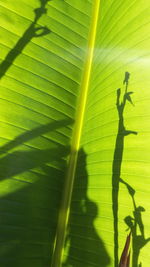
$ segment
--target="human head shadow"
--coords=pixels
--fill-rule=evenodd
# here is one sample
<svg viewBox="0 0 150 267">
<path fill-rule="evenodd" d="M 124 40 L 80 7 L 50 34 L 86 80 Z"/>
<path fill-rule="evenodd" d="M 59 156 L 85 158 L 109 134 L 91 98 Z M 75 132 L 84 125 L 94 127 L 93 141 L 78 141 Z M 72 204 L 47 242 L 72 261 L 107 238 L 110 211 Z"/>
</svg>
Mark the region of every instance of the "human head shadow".
<svg viewBox="0 0 150 267">
<path fill-rule="evenodd" d="M 35 15 L 33 22 L 31 23 L 22 36 L 17 42 L 13 48 L 9 51 L 5 58 L 0 65 L 0 79 L 4 76 L 15 60 L 22 52 L 23 50 L 30 41 L 34 38 L 40 37 L 46 35 L 50 33 L 50 29 L 47 28 L 49 27 L 43 26 L 37 26 L 38 21 L 42 16 L 42 15 L 47 13 L 46 4 L 51 0 L 40 0 L 40 7 L 35 9 L 34 11 Z"/>
<path fill-rule="evenodd" d="M 61 198 L 61 189 L 63 185 L 66 165 L 64 158 L 68 155 L 70 150 L 69 147 L 56 144 L 52 148 L 47 146 L 47 149 L 40 150 L 26 147 L 26 150 L 20 150 L 20 146 L 26 142 L 37 137 L 71 124 L 72 120 L 61 120 L 63 121 L 49 123 L 27 132 L 15 138 L 14 140 L 3 146 L 3 150 L 1 150 L 0 167 L 0 179 L 1 189 L 8 187 L 8 192 L 2 195 L 1 194 L 0 203 L 1 225 L 0 230 L 1 241 L 3 241 L 0 246 L 0 266 L 11 266 L 15 267 L 24 266 L 44 266 L 48 267 L 50 263 L 50 258 L 52 253 L 57 221 L 58 212 Z M 58 168 L 52 163 L 56 163 L 60 161 L 62 167 Z"/>
<path fill-rule="evenodd" d="M 125 137 L 131 134 L 136 135 L 137 135 L 137 132 L 135 131 L 130 130 L 126 129 L 124 121 L 124 113 L 127 102 L 128 102 L 133 105 L 134 105 L 130 96 L 134 93 L 128 90 L 130 76 L 130 72 L 125 72 L 124 81 L 123 79 L 124 91 L 121 97 L 121 88 L 117 89 L 116 106 L 118 114 L 118 129 L 116 138 L 115 147 L 112 166 L 112 205 L 113 217 L 114 237 L 114 267 L 118 267 L 118 260 L 119 262 L 118 255 L 118 203 L 119 189 L 119 185 L 121 174 L 121 169 L 123 157 L 124 145 L 124 141 Z"/>
<path fill-rule="evenodd" d="M 135 190 L 127 183 L 121 179 L 120 178 L 120 182 L 124 184 L 126 187 L 132 199 L 133 207 L 133 216 L 129 215 L 124 218 L 125 223 L 127 224 L 128 228 L 127 230 L 130 230 L 132 234 L 132 267 L 142 267 L 142 263 L 140 262 L 139 264 L 139 260 L 140 250 L 150 241 L 150 237 L 148 238 L 145 237 L 144 225 L 142 217 L 142 213 L 146 211 L 145 210 L 144 207 L 140 206 L 137 206 L 135 199 Z"/>
<path fill-rule="evenodd" d="M 86 168 L 86 154 L 83 148 L 81 148 L 78 155 L 77 169 L 76 172 L 73 192 L 69 222 L 67 235 L 65 245 L 70 247 L 65 258 L 62 266 L 65 267 L 71 266 L 74 267 L 85 267 L 93 265 L 96 266 L 101 266 L 106 267 L 110 262 L 110 258 L 108 253 L 105 247 L 104 243 L 97 232 L 95 227 L 94 222 L 98 215 L 98 209 L 97 204 L 90 200 L 87 194 L 88 186 L 88 174 Z"/>
</svg>

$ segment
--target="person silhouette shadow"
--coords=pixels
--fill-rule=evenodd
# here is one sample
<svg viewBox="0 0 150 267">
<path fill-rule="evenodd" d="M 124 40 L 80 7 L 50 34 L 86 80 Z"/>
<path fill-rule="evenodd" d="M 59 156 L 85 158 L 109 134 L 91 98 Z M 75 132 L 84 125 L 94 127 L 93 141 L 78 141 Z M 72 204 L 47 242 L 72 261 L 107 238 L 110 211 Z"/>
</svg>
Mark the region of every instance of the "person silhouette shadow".
<svg viewBox="0 0 150 267">
<path fill-rule="evenodd" d="M 65 254 L 62 267 L 87 267 L 92 265 L 106 267 L 110 262 L 110 258 L 106 249 L 104 243 L 97 232 L 95 227 L 94 222 L 98 215 L 98 207 L 96 203 L 90 200 L 87 194 L 88 186 L 88 175 L 86 169 L 86 154 L 83 149 L 80 149 L 78 157 L 77 171 L 76 172 L 73 192 L 69 222 L 68 232 L 66 237 L 65 248 Z"/>
</svg>

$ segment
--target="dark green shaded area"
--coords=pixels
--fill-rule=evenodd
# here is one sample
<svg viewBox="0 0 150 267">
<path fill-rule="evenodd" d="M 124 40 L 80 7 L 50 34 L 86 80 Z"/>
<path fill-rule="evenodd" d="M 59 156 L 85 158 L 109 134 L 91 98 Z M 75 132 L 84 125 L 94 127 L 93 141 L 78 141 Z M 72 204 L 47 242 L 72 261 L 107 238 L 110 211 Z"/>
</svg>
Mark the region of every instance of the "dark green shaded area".
<svg viewBox="0 0 150 267">
<path fill-rule="evenodd" d="M 20 151 L 19 149 L 22 144 L 35 138 L 73 123 L 69 120 L 63 120 L 61 121 L 53 122 L 24 133 L 8 143 L 1 148 L 0 171 L 0 180 L 1 182 L 9 178 L 9 186 L 15 187 L 13 194 L 10 187 L 10 194 L 8 189 L 8 194 L 0 198 L 0 266 L 8 267 L 9 266 L 16 267 L 39 266 L 49 266 L 54 242 L 58 214 L 61 195 L 61 190 L 64 181 L 65 163 L 64 157 L 66 157 L 69 153 L 70 148 L 68 147 L 55 144 L 55 148 L 47 148 L 46 150 L 34 149 L 30 149 L 26 151 Z M 53 162 L 62 162 L 62 169 L 53 168 Z M 17 189 L 17 185 L 22 185 L 21 189 Z"/>
<path fill-rule="evenodd" d="M 63 263 L 63 267 L 70 267 L 68 266 L 76 267 L 87 266 L 85 267 L 94 266 L 101 266 L 106 267 L 110 263 L 110 259 L 109 255 L 101 238 L 98 234 L 94 226 L 94 222 L 98 215 L 98 207 L 96 203 L 90 200 L 87 194 L 88 184 L 88 174 L 86 168 L 86 154 L 82 148 L 79 150 L 78 160 L 76 174 L 71 207 L 71 211 L 68 229 L 68 234 L 66 238 L 66 244 L 69 243 L 69 249 L 67 253 L 65 262 Z"/>
</svg>

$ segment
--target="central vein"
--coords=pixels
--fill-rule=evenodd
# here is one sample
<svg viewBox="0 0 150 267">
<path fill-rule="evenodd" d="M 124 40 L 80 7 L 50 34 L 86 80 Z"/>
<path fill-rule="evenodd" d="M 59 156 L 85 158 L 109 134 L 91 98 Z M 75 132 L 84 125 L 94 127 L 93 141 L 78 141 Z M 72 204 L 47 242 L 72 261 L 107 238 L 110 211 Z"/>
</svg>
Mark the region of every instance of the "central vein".
<svg viewBox="0 0 150 267">
<path fill-rule="evenodd" d="M 84 69 L 82 81 L 80 89 L 80 97 L 78 103 L 76 116 L 76 120 L 74 128 L 72 140 L 70 157 L 68 162 L 68 166 L 66 176 L 64 190 L 59 214 L 57 231 L 55 241 L 53 258 L 51 267 L 61 267 L 61 259 L 62 257 L 65 238 L 68 221 L 71 201 L 72 194 L 75 175 L 76 170 L 77 160 L 80 143 L 81 136 L 84 117 L 87 98 L 88 91 L 91 72 L 95 43 L 97 29 L 99 13 L 100 5 L 100 0 L 93 0 L 93 12 L 91 22 L 88 45 L 87 50 L 87 54 Z"/>
</svg>

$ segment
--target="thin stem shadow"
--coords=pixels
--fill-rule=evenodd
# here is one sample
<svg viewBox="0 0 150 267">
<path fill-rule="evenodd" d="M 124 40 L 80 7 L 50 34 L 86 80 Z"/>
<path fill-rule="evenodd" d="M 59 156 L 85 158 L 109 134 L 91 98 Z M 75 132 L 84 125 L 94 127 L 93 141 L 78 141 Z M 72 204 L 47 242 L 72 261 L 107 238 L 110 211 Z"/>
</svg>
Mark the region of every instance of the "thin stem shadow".
<svg viewBox="0 0 150 267">
<path fill-rule="evenodd" d="M 124 138 L 130 134 L 138 135 L 137 134 L 137 132 L 131 130 L 127 130 L 124 125 L 124 112 L 127 101 L 129 101 L 133 106 L 133 103 L 130 95 L 134 92 L 128 92 L 128 88 L 130 75 L 130 73 L 126 71 L 123 83 L 125 87 L 125 92 L 124 92 L 122 101 L 120 100 L 121 96 L 121 91 L 120 87 L 117 91 L 117 98 L 116 105 L 118 113 L 119 120 L 118 127 L 118 131 L 116 139 L 115 148 L 112 167 L 112 205 L 113 217 L 114 237 L 114 267 L 118 267 L 118 205 L 119 185 L 121 173 L 121 168 L 123 156 L 124 146 Z"/>
<path fill-rule="evenodd" d="M 37 26 L 38 21 L 41 17 L 41 16 L 47 12 L 47 10 L 45 7 L 49 0 L 40 0 L 40 7 L 34 10 L 35 16 L 34 20 L 28 28 L 24 33 L 22 37 L 20 38 L 16 44 L 9 52 L 6 56 L 2 63 L 0 65 L 0 79 L 4 76 L 17 57 L 21 54 L 23 50 L 33 37 L 38 37 L 46 35 L 51 32 L 50 31 L 47 27 L 41 27 Z"/>
</svg>

